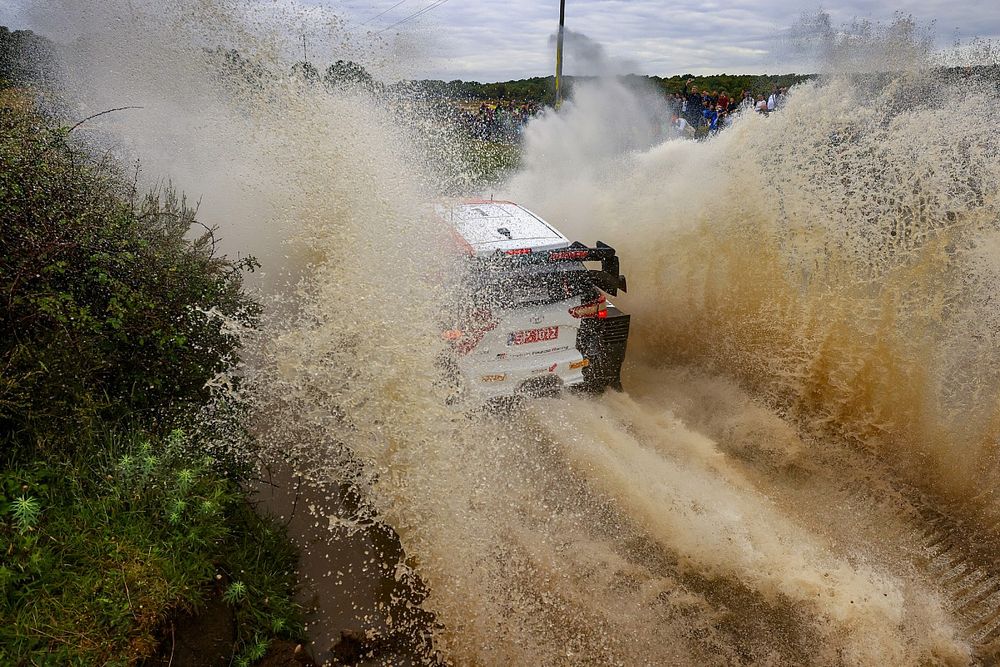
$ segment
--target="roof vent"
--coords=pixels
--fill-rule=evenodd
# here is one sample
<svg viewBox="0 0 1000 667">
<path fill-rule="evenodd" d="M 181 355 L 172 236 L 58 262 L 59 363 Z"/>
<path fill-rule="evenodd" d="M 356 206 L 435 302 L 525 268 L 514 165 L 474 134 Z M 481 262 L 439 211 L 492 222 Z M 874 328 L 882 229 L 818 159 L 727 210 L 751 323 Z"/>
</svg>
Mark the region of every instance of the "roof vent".
<svg viewBox="0 0 1000 667">
<path fill-rule="evenodd" d="M 505 228 L 498 228 L 497 231 L 500 234 L 510 239 L 512 238 L 512 235 L 509 229 Z"/>
</svg>

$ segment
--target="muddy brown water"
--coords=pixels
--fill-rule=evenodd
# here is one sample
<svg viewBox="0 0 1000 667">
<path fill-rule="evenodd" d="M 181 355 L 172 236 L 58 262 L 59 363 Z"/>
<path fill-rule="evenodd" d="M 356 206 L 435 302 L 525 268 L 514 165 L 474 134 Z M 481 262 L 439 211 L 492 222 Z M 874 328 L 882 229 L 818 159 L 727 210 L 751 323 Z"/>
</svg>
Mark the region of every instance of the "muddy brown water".
<svg viewBox="0 0 1000 667">
<path fill-rule="evenodd" d="M 304 607 L 307 634 L 311 640 L 307 652 L 321 664 L 387 665 L 410 665 L 435 663 L 429 642 L 421 639 L 432 631 L 433 616 L 407 610 L 421 601 L 421 593 L 415 586 L 397 578 L 397 566 L 405 558 L 395 531 L 381 523 L 374 522 L 337 529 L 343 520 L 356 515 L 358 499 L 348 485 L 338 485 L 324 489 L 297 476 L 285 465 L 270 465 L 253 490 L 252 499 L 260 513 L 274 517 L 284 524 L 290 538 L 299 550 L 297 601 Z M 408 622 L 399 623 L 400 614 L 412 616 Z"/>
</svg>

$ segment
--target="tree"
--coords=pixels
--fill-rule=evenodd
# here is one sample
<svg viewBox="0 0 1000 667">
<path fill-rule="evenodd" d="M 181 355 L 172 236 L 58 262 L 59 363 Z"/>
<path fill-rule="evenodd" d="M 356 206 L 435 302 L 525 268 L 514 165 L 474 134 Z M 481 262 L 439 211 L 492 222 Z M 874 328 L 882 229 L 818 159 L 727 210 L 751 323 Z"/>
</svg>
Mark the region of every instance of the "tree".
<svg viewBox="0 0 1000 667">
<path fill-rule="evenodd" d="M 315 66 L 310 61 L 300 61 L 293 66 L 292 71 L 294 75 L 304 80 L 308 83 L 313 83 L 318 82 L 320 78 L 319 73 Z"/>
<path fill-rule="evenodd" d="M 352 61 L 338 60 L 327 68 L 324 78 L 324 82 L 329 88 L 346 87 L 359 87 L 368 90 L 372 90 L 376 84 L 372 76 L 367 72 L 363 66 Z"/>
</svg>

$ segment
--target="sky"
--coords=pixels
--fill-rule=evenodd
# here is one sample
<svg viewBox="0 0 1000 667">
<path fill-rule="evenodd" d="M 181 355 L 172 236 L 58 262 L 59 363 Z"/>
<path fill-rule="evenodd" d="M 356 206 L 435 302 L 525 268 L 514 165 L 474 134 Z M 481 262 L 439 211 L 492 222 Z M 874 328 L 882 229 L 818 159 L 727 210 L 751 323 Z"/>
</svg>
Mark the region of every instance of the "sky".
<svg viewBox="0 0 1000 667">
<path fill-rule="evenodd" d="M 791 27 L 805 13 L 827 12 L 834 26 L 843 26 L 855 19 L 889 22 L 896 13 L 911 15 L 941 49 L 976 38 L 1000 41 L 1000 0 L 910 0 L 891 2 L 868 0 L 827 0 L 821 5 L 788 0 L 566 0 L 566 27 L 573 32 L 564 70 L 565 74 L 590 74 L 598 61 L 602 69 L 656 75 L 809 71 L 809 64 L 790 56 L 787 38 Z M 302 4 L 322 14 L 340 16 L 350 44 L 379 43 L 384 60 L 405 61 L 400 77 L 497 81 L 547 75 L 555 68 L 552 38 L 558 24 L 558 0 L 268 0 L 259 0 L 261 5 Z M 15 28 L 33 28 L 28 0 L 0 0 L 0 23 Z M 334 41 L 328 32 L 312 39 Z"/>
</svg>

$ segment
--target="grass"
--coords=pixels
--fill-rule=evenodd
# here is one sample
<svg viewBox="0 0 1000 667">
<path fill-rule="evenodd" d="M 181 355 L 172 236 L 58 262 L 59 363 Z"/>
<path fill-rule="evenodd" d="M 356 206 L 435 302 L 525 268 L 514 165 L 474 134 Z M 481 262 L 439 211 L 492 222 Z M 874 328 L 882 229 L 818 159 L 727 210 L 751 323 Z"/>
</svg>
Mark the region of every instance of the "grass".
<svg viewBox="0 0 1000 667">
<path fill-rule="evenodd" d="M 109 434 L 77 448 L 72 460 L 38 460 L 27 466 L 13 466 L 0 474 L 0 540 L 4 555 L 0 567 L 0 664 L 73 665 L 128 665 L 154 654 L 167 619 L 181 612 L 196 612 L 210 595 L 218 594 L 233 608 L 238 633 L 233 649 L 234 664 L 249 664 L 263 656 L 272 638 L 300 638 L 303 628 L 289 594 L 294 586 L 295 553 L 280 528 L 256 515 L 238 485 L 219 472 L 215 460 L 197 453 L 197 449 L 177 431 L 164 440 L 148 439 L 139 433 Z"/>
</svg>

